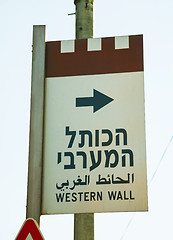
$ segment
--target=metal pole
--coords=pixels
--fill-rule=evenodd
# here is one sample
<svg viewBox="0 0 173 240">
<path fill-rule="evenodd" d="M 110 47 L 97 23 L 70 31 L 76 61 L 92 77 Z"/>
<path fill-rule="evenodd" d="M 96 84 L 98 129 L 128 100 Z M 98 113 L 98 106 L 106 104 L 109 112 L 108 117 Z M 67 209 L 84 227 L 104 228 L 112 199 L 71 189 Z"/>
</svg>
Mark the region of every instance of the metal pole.
<svg viewBox="0 0 173 240">
<path fill-rule="evenodd" d="M 74 0 L 74 2 L 76 6 L 76 39 L 80 39 L 93 38 L 93 8 L 94 0 Z M 92 213 L 88 213 L 84 214 L 74 214 L 74 240 L 94 240 L 94 214 Z"/>
<path fill-rule="evenodd" d="M 28 178 L 27 203 L 26 218 L 34 218 L 38 223 L 40 222 L 41 208 L 41 202 L 42 180 L 42 162 L 43 132 L 43 124 L 44 102 L 44 94 L 45 72 L 45 25 L 39 26 L 33 26 L 33 42 L 32 65 L 32 72 L 31 95 L 31 101 L 30 124 L 30 130 L 29 153 Z"/>
</svg>

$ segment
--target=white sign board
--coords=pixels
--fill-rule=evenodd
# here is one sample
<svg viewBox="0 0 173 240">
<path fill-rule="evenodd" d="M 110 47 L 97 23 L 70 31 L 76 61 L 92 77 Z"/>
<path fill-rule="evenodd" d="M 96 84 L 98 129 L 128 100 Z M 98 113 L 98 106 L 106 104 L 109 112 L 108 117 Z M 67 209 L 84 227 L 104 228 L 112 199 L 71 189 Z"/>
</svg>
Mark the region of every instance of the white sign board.
<svg viewBox="0 0 173 240">
<path fill-rule="evenodd" d="M 74 76 L 47 76 L 46 81 L 45 116 L 44 145 L 43 197 L 42 214 L 71 213 L 109 212 L 122 211 L 147 211 L 147 205 L 146 155 L 145 143 L 144 88 L 144 74 L 142 70 L 138 71 L 96 74 L 81 74 Z"/>
</svg>

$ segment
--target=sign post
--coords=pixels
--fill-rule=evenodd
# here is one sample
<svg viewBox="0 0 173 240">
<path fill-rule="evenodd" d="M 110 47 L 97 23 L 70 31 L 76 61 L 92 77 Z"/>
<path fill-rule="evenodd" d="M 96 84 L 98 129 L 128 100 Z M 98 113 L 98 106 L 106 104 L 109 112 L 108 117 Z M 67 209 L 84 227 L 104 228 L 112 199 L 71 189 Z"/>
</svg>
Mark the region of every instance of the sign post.
<svg viewBox="0 0 173 240">
<path fill-rule="evenodd" d="M 41 206 L 42 179 L 43 152 L 43 123 L 44 101 L 44 94 L 45 72 L 45 26 L 33 26 L 33 41 L 32 64 L 32 70 L 31 101 L 30 124 L 30 130 L 29 153 L 28 178 L 27 204 L 26 218 L 34 218 L 38 223 L 40 222 Z"/>
</svg>

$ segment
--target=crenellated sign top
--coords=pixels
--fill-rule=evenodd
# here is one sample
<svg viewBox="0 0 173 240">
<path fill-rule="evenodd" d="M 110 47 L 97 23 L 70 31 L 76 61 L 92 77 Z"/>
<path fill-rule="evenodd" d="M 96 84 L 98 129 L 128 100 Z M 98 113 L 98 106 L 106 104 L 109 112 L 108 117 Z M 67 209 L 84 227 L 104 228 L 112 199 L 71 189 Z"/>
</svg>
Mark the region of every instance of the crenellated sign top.
<svg viewBox="0 0 173 240">
<path fill-rule="evenodd" d="M 143 35 L 133 35 L 131 36 L 123 36 L 104 38 L 86 39 L 74 40 L 56 41 L 46 42 L 46 77 L 58 77 L 69 76 L 86 75 L 90 75 L 112 73 L 135 72 L 142 71 L 144 70 L 143 63 Z"/>
</svg>

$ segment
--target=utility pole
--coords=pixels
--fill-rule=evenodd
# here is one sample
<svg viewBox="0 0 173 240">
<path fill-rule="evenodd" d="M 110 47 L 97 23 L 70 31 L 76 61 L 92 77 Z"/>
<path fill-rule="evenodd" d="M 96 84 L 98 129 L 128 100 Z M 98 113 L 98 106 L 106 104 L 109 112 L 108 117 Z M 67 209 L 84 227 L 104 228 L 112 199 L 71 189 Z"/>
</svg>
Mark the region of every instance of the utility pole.
<svg viewBox="0 0 173 240">
<path fill-rule="evenodd" d="M 80 39 L 93 38 L 93 8 L 94 0 L 74 0 L 74 2 L 76 6 L 76 39 Z"/>
<path fill-rule="evenodd" d="M 74 4 L 76 5 L 76 39 L 80 39 L 93 38 L 93 8 L 94 0 L 74 0 Z M 88 213 L 84 214 L 74 214 L 74 240 L 94 240 L 94 214 L 92 213 Z"/>
</svg>

